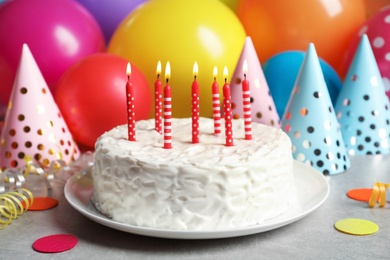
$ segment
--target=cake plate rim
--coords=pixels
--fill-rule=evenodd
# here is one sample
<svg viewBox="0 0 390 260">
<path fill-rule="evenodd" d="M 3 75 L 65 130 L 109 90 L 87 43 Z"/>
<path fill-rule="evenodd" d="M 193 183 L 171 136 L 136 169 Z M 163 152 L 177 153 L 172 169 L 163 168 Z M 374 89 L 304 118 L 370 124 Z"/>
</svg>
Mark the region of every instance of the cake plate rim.
<svg viewBox="0 0 390 260">
<path fill-rule="evenodd" d="M 323 204 L 329 196 L 330 187 L 326 177 L 316 169 L 304 163 L 294 160 L 293 165 L 293 171 L 295 183 L 297 190 L 297 200 L 291 209 L 285 213 L 277 217 L 265 221 L 256 225 L 239 228 L 198 231 L 192 231 L 170 230 L 135 226 L 118 222 L 106 217 L 95 208 L 90 199 L 93 191 L 93 183 L 90 173 L 77 173 L 67 180 L 64 189 L 64 195 L 69 204 L 77 211 L 86 217 L 95 222 L 111 228 L 129 233 L 146 236 L 173 239 L 215 239 L 236 237 L 256 234 L 276 229 L 287 225 L 297 221 L 307 216 Z"/>
</svg>

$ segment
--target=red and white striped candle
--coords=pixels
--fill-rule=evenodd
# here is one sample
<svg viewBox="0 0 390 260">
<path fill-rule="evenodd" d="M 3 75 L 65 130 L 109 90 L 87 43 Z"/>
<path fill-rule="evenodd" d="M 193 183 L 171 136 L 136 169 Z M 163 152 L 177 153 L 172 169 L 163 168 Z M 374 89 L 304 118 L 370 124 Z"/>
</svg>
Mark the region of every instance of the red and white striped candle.
<svg viewBox="0 0 390 260">
<path fill-rule="evenodd" d="M 192 111 L 192 143 L 199 143 L 199 85 L 197 81 L 198 70 L 198 66 L 197 62 L 195 62 L 193 68 L 194 82 L 193 80 L 191 93 L 192 99 L 191 97 L 192 105 L 191 107 Z"/>
<path fill-rule="evenodd" d="M 170 74 L 171 74 L 170 69 L 170 64 L 168 61 L 166 65 L 165 72 L 166 84 L 164 88 L 164 146 L 162 146 L 166 149 L 168 149 L 172 148 L 172 101 L 171 88 L 169 84 Z"/>
<path fill-rule="evenodd" d="M 212 106 L 213 110 L 214 128 L 214 134 L 219 135 L 221 132 L 221 122 L 220 103 L 220 99 L 219 86 L 216 79 L 218 72 L 216 65 L 213 70 L 213 73 L 214 81 L 212 85 Z"/>
<path fill-rule="evenodd" d="M 160 79 L 161 69 L 161 62 L 159 61 L 158 60 L 156 72 L 157 78 L 154 85 L 155 87 L 155 129 L 158 133 L 162 134 L 162 84 Z"/>
<path fill-rule="evenodd" d="M 126 85 L 127 106 L 128 126 L 128 140 L 131 141 L 136 141 L 135 134 L 136 134 L 135 127 L 135 107 L 134 102 L 135 104 L 134 88 L 131 81 L 131 67 L 129 62 L 127 65 L 126 73 L 128 79 Z"/>
<path fill-rule="evenodd" d="M 228 70 L 226 66 L 224 68 L 223 75 L 224 73 L 225 82 L 223 87 L 224 105 L 224 110 L 225 128 L 226 142 L 226 146 L 233 146 L 233 138 L 232 119 L 231 98 L 230 87 L 228 83 L 227 84 Z"/>
<path fill-rule="evenodd" d="M 245 140 L 252 140 L 252 132 L 251 111 L 250 90 L 250 85 L 248 79 L 247 81 L 246 76 L 248 69 L 247 61 L 245 58 L 243 65 L 243 70 L 244 78 L 242 82 L 242 92 L 243 104 L 244 122 L 245 136 Z"/>
</svg>

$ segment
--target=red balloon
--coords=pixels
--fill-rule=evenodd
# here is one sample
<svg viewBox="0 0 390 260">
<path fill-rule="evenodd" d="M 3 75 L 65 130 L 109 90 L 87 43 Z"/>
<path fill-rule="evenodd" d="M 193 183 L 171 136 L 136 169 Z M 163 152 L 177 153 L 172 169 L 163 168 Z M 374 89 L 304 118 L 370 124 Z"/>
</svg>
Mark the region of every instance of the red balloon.
<svg viewBox="0 0 390 260">
<path fill-rule="evenodd" d="M 128 61 L 125 59 L 116 55 L 105 53 L 94 54 L 81 60 L 70 67 L 59 80 L 55 97 L 58 106 L 75 140 L 88 148 L 93 148 L 97 138 L 102 134 L 116 126 L 127 122 L 126 93 L 126 84 L 127 80 L 126 69 Z M 136 120 L 146 119 L 150 116 L 152 100 L 151 93 L 146 78 L 138 68 L 133 64 L 131 64 L 131 79 L 135 89 L 135 108 Z"/>
</svg>

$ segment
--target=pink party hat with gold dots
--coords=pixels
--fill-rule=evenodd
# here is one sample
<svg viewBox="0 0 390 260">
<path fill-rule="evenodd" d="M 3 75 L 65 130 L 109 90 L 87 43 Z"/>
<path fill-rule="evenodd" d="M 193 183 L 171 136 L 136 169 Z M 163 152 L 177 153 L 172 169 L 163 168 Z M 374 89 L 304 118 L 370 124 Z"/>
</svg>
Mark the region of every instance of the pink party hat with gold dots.
<svg viewBox="0 0 390 260">
<path fill-rule="evenodd" d="M 231 85 L 232 106 L 233 116 L 235 119 L 240 118 L 244 118 L 244 110 L 242 86 L 242 81 L 244 77 L 244 72 L 243 70 L 245 59 L 247 63 L 247 67 L 246 78 L 249 82 L 250 86 L 250 96 L 251 118 L 252 121 L 280 128 L 280 119 L 277 112 L 276 107 L 267 83 L 259 60 L 252 41 L 249 36 L 245 39 L 245 43 L 232 78 Z"/>
<path fill-rule="evenodd" d="M 13 88 L 5 119 L 5 124 L 1 134 L 0 155 L 0 166 L 2 169 L 9 168 L 19 168 L 25 165 L 25 156 L 32 156 L 33 163 L 43 166 L 48 166 L 53 160 L 62 160 L 68 163 L 78 158 L 80 154 L 79 150 L 71 135 L 65 122 L 40 71 L 36 62 L 27 45 L 23 44 L 21 57 L 14 83 Z"/>
</svg>

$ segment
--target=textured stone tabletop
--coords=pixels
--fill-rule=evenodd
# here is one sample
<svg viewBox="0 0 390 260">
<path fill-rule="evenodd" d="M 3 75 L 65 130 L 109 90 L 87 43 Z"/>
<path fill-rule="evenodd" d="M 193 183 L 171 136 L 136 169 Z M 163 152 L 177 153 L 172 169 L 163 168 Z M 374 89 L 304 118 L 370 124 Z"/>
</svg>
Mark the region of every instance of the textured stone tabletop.
<svg viewBox="0 0 390 260">
<path fill-rule="evenodd" d="M 44 211 L 28 211 L 11 224 L 0 231 L 0 259 L 45 259 L 52 256 L 58 259 L 284 259 L 288 258 L 295 259 L 390 259 L 390 203 L 388 194 L 385 208 L 369 208 L 367 203 L 352 200 L 346 196 L 346 191 L 357 188 L 372 188 L 375 181 L 390 183 L 390 156 L 353 156 L 351 160 L 351 168 L 344 173 L 326 177 L 330 185 L 330 193 L 328 199 L 316 210 L 301 220 L 280 228 L 265 232 L 241 237 L 207 240 L 181 240 L 157 238 L 136 235 L 112 229 L 97 223 L 83 216 L 70 205 L 65 198 L 63 190 L 65 181 L 58 181 L 53 184 L 53 188 L 50 195 L 59 200 L 59 205 L 52 209 Z M 76 247 L 70 250 L 53 255 L 38 253 L 31 248 L 33 243 L 37 238 L 58 233 L 72 234 L 78 237 L 79 241 Z M 334 223 L 343 218 L 360 218 L 369 220 L 376 223 L 379 227 L 379 231 L 373 235 L 363 236 L 348 235 L 335 230 Z M 34 193 L 43 196 L 48 194 L 45 187 L 39 179 L 31 178 L 28 183 L 30 188 Z"/>
</svg>

